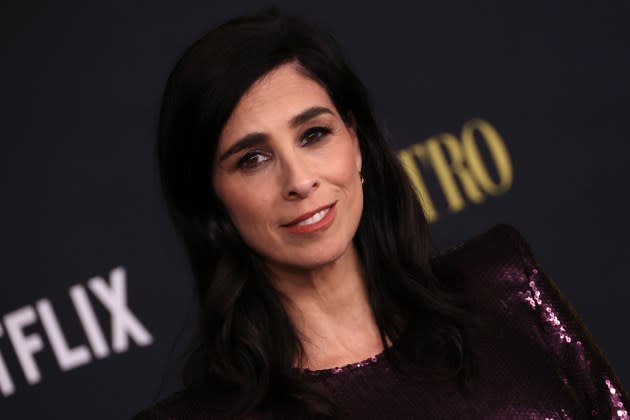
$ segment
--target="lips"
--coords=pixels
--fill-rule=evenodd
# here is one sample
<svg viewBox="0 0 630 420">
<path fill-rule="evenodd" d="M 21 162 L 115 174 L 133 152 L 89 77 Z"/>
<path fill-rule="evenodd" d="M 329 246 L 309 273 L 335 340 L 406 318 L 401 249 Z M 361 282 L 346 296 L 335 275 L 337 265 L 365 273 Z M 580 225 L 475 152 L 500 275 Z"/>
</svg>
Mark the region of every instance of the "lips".
<svg viewBox="0 0 630 420">
<path fill-rule="evenodd" d="M 309 212 L 303 214 L 296 218 L 290 222 L 280 226 L 286 227 L 295 225 L 311 217 L 315 214 L 323 210 L 331 207 L 337 203 L 333 201 L 333 203 L 326 205 Z"/>
</svg>

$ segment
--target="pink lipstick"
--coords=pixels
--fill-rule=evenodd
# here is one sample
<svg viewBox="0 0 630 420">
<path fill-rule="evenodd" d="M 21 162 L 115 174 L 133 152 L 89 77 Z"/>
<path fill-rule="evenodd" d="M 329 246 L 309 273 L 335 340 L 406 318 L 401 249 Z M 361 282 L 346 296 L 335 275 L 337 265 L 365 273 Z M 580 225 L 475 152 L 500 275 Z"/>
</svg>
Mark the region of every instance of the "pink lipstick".
<svg viewBox="0 0 630 420">
<path fill-rule="evenodd" d="M 288 224 L 282 226 L 293 233 L 310 233 L 324 229 L 331 223 L 336 213 L 336 202 L 331 205 L 306 213 L 295 219 Z"/>
</svg>

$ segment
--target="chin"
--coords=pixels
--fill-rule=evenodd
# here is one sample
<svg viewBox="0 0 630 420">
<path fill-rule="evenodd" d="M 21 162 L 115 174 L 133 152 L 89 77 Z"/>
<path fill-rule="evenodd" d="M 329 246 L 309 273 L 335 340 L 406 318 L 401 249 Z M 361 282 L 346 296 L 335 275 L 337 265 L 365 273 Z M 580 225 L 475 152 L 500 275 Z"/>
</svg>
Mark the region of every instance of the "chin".
<svg viewBox="0 0 630 420">
<path fill-rule="evenodd" d="M 337 252 L 327 252 L 316 256 L 311 254 L 298 259 L 294 259 L 293 264 L 296 268 L 305 269 L 305 270 L 312 269 L 316 269 L 321 268 L 329 264 L 333 263 L 343 256 L 345 250 L 341 250 Z"/>
</svg>

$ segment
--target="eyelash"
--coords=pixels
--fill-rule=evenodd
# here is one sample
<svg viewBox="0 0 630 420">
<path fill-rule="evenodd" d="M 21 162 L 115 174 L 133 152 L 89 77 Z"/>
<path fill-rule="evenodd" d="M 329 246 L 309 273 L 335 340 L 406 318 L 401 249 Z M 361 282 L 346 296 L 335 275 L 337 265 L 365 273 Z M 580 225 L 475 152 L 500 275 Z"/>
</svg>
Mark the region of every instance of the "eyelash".
<svg viewBox="0 0 630 420">
<path fill-rule="evenodd" d="M 305 145 L 310 145 L 318 142 L 321 140 L 332 131 L 330 128 L 324 127 L 312 127 L 305 131 L 301 138 L 300 143 L 302 143 L 306 139 L 310 139 Z M 257 163 L 253 166 L 247 166 L 247 163 L 251 161 L 255 161 L 257 156 L 264 154 L 264 152 L 257 150 L 251 150 L 238 160 L 237 165 L 238 168 L 244 170 L 252 170 L 258 167 L 262 163 Z"/>
</svg>

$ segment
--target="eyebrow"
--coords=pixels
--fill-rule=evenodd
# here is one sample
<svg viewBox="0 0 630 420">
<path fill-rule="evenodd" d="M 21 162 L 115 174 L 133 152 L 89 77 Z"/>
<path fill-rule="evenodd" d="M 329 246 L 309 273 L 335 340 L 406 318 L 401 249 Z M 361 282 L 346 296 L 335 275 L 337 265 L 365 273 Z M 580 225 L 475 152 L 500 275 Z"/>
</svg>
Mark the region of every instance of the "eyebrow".
<svg viewBox="0 0 630 420">
<path fill-rule="evenodd" d="M 222 154 L 218 161 L 221 162 L 244 149 L 264 143 L 269 138 L 265 133 L 256 132 L 245 135 L 228 148 L 228 150 Z M 336 115 L 331 110 L 325 107 L 317 106 L 307 109 L 295 116 L 289 121 L 289 125 L 291 128 L 295 128 L 303 124 L 313 118 L 325 113 Z"/>
<path fill-rule="evenodd" d="M 311 119 L 324 113 L 328 113 L 334 116 L 334 114 L 329 108 L 314 106 L 316 107 L 311 107 L 297 115 L 292 118 L 289 124 L 291 128 L 295 128 Z"/>
</svg>

